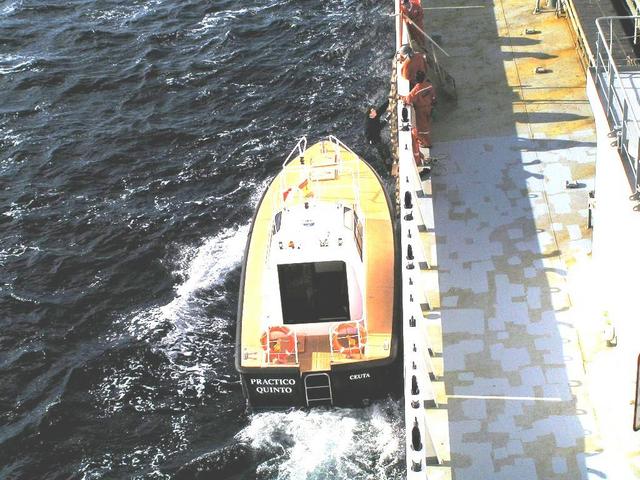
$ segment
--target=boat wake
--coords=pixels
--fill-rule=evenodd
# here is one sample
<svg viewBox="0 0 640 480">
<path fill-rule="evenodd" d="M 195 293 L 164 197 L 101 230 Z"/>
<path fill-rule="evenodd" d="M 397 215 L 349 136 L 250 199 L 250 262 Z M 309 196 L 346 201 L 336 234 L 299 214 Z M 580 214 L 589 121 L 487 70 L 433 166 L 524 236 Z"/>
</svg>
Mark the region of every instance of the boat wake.
<svg viewBox="0 0 640 480">
<path fill-rule="evenodd" d="M 248 423 L 235 437 L 234 442 L 195 458 L 179 469 L 175 480 L 187 479 L 232 478 L 254 478 L 258 480 L 323 480 L 329 478 L 337 480 L 365 479 L 376 480 L 394 480 L 404 478 L 404 439 L 401 421 L 401 403 L 390 400 L 377 402 L 365 409 L 348 409 L 344 408 L 282 411 L 257 413 L 249 416 Z"/>
<path fill-rule="evenodd" d="M 404 442 L 401 409 L 400 403 L 392 400 L 384 400 L 364 409 L 348 409 L 342 408 L 264 412 L 250 416 L 248 425 L 235 436 L 237 440 L 250 446 L 257 456 L 266 458 L 259 462 L 256 471 L 257 478 L 289 480 L 320 479 L 350 480 L 354 478 L 389 479 L 402 478 L 404 462 L 403 453 Z"/>
<path fill-rule="evenodd" d="M 237 272 L 248 233 L 248 224 L 235 228 L 229 228 L 206 240 L 200 247 L 183 248 L 179 255 L 178 267 L 174 275 L 185 280 L 175 287 L 176 295 L 172 301 L 165 305 L 143 309 L 123 317 L 118 323 L 125 326 L 115 337 L 125 336 L 147 343 L 151 350 L 163 357 L 163 373 L 177 384 L 178 392 L 190 398 L 203 399 L 208 383 L 213 390 L 227 390 L 238 381 L 228 367 L 233 353 L 233 318 L 228 315 L 236 281 L 228 278 Z M 121 372 L 110 371 L 99 390 L 100 401 L 109 403 L 109 410 L 116 411 L 124 407 L 117 399 L 124 397 L 123 388 L 136 379 L 128 379 L 137 369 L 129 363 Z M 137 399 L 136 405 L 149 405 L 142 399 Z"/>
</svg>

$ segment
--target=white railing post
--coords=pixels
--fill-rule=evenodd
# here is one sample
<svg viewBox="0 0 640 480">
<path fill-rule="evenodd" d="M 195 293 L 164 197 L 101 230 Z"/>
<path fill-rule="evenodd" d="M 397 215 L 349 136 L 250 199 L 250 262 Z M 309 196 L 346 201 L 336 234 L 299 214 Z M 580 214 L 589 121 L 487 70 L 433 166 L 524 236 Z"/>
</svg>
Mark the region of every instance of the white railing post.
<svg viewBox="0 0 640 480">
<path fill-rule="evenodd" d="M 620 144 L 620 150 L 633 174 L 633 179 L 636 193 L 640 190 L 638 174 L 640 169 L 640 146 L 636 149 L 629 149 L 623 139 L 638 138 L 638 117 L 634 104 L 629 98 L 628 93 L 623 84 L 623 78 L 618 70 L 613 52 L 613 21 L 630 20 L 637 22 L 640 16 L 613 16 L 595 19 L 598 32 L 598 52 L 604 50 L 606 54 L 606 59 L 607 86 L 601 85 L 598 81 L 600 75 L 596 76 L 596 85 L 605 98 L 606 105 L 605 112 L 612 129 L 621 128 L 622 132 Z M 622 121 L 620 126 L 615 124 L 616 116 L 615 108 L 621 108 Z M 615 91 L 617 99 L 619 94 L 618 105 L 613 101 L 614 91 L 617 82 L 619 91 Z M 608 39 L 604 32 L 603 22 L 608 22 Z M 596 74 L 600 71 L 596 64 Z M 602 60 L 604 69 L 604 57 Z"/>
</svg>

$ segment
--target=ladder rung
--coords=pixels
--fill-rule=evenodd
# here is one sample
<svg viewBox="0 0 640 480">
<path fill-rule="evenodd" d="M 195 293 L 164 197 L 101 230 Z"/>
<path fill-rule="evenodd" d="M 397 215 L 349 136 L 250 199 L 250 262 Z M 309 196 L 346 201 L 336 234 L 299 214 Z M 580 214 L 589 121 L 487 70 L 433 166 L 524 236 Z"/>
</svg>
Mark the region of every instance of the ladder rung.
<svg viewBox="0 0 640 480">
<path fill-rule="evenodd" d="M 323 401 L 332 400 L 331 397 L 327 397 L 325 398 L 321 398 L 313 399 L 309 398 L 308 401 L 308 402 L 312 402 Z"/>
</svg>

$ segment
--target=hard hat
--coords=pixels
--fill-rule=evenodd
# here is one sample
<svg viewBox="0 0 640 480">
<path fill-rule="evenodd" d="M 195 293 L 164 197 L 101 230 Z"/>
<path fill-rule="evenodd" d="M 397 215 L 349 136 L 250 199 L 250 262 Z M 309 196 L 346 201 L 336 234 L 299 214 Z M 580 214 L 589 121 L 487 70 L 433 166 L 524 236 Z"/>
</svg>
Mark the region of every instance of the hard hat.
<svg viewBox="0 0 640 480">
<path fill-rule="evenodd" d="M 412 57 L 414 53 L 414 52 L 410 46 L 408 45 L 404 45 L 399 49 L 399 53 L 404 56 Z"/>
</svg>

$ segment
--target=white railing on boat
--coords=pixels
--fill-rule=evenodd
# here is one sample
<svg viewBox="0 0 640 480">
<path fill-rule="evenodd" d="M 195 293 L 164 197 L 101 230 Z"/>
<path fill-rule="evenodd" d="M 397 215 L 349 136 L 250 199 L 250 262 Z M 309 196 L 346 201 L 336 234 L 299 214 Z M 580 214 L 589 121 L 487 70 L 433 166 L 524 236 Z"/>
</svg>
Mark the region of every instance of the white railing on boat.
<svg viewBox="0 0 640 480">
<path fill-rule="evenodd" d="M 293 184 L 286 184 L 292 180 L 285 175 L 281 175 L 278 194 L 273 196 L 273 211 L 280 211 L 286 209 L 285 191 L 287 196 L 304 195 L 305 193 L 299 186 L 303 181 L 308 181 L 308 191 L 313 192 L 313 201 L 322 201 L 323 192 L 331 192 L 323 184 L 323 176 L 317 174 L 335 168 L 336 175 L 351 175 L 351 181 L 355 199 L 354 205 L 359 211 L 360 205 L 360 190 L 359 186 L 360 172 L 360 162 L 355 162 L 355 168 L 348 166 L 343 162 L 342 148 L 352 154 L 356 158 L 360 158 L 352 150 L 335 136 L 331 135 L 322 140 L 329 143 L 333 146 L 334 164 L 326 164 L 314 166 L 310 161 L 298 166 L 289 165 L 294 159 L 303 157 L 307 149 L 307 137 L 302 137 L 293 148 L 282 164 L 282 169 L 292 174 L 299 173 L 298 177 Z"/>
<path fill-rule="evenodd" d="M 306 150 L 307 144 L 307 140 L 306 136 L 300 137 L 300 139 L 291 151 L 283 163 L 282 165 L 283 169 L 286 165 L 293 157 L 296 152 L 298 157 L 302 156 Z"/>
</svg>

